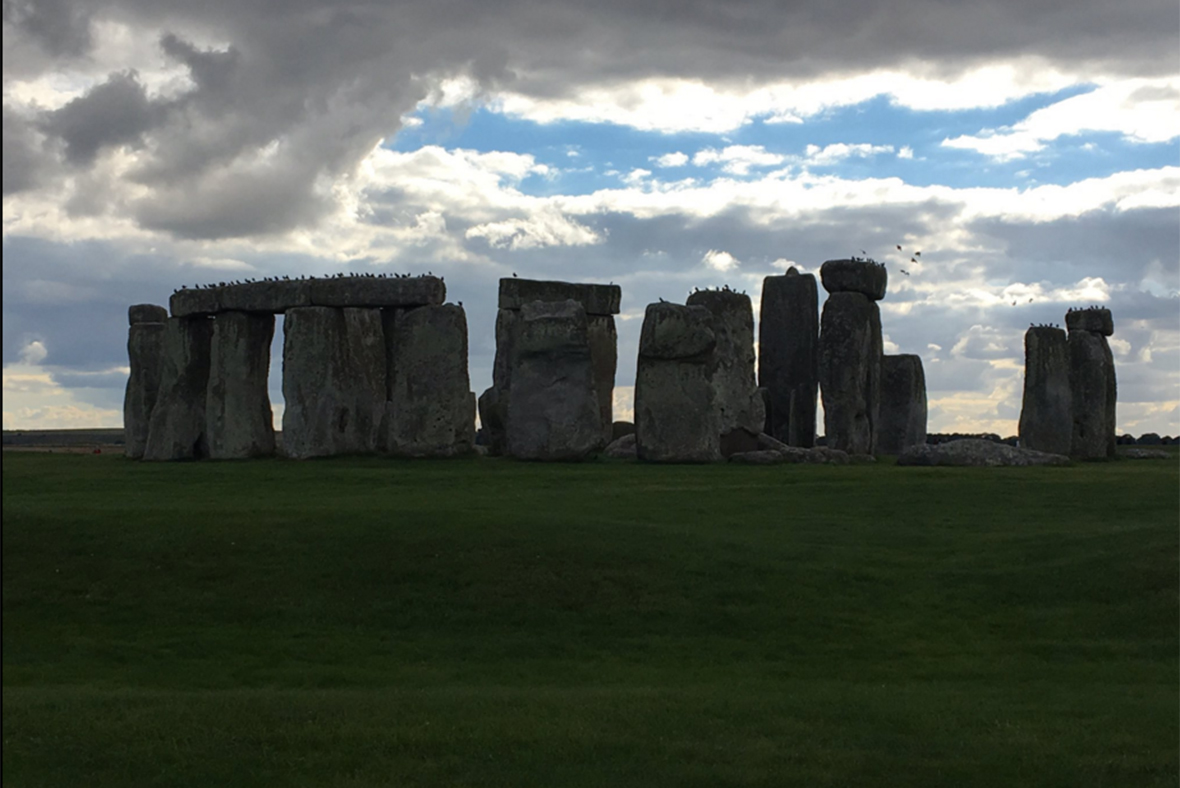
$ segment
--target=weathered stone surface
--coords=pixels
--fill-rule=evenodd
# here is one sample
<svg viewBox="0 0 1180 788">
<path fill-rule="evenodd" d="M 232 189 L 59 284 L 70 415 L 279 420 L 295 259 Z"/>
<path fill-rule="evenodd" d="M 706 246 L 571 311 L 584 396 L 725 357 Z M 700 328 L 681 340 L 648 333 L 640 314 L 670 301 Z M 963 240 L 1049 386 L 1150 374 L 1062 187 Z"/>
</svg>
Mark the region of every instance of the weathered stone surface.
<svg viewBox="0 0 1180 788">
<path fill-rule="evenodd" d="M 446 288 L 441 278 L 433 276 L 401 277 L 385 277 L 347 276 L 309 280 L 311 304 L 316 306 L 337 307 L 384 308 L 411 307 L 443 304 L 446 296 Z"/>
<path fill-rule="evenodd" d="M 139 304 L 130 306 L 128 311 L 129 325 L 135 325 L 141 323 L 153 323 L 162 324 L 166 322 L 169 316 L 167 309 L 161 306 L 150 304 Z"/>
<path fill-rule="evenodd" d="M 736 453 L 742 453 L 759 450 L 758 440 L 759 432 L 747 430 L 741 426 L 720 434 L 719 445 L 722 456 L 727 458 Z"/>
<path fill-rule="evenodd" d="M 468 370 L 468 333 L 465 312 L 461 306 L 448 304 L 403 310 L 385 310 L 383 314 L 387 364 L 387 399 L 382 433 L 384 450 L 395 455 L 417 457 L 446 457 L 470 453 L 474 441 L 475 401 L 470 389 Z"/>
<path fill-rule="evenodd" d="M 658 303 L 648 305 L 641 333 L 635 392 L 635 419 L 639 458 L 646 461 L 667 462 L 713 462 L 721 459 L 719 422 L 712 379 L 714 365 L 713 352 L 716 342 L 712 328 L 713 316 L 705 307 Z"/>
<path fill-rule="evenodd" d="M 268 379 L 271 342 L 274 331 L 274 316 L 269 314 L 250 314 L 242 312 L 222 312 L 214 318 L 206 402 L 206 434 L 210 459 L 240 459 L 273 455 L 275 451 L 275 437 L 272 411 L 268 393 Z"/>
<path fill-rule="evenodd" d="M 1010 466 L 1067 465 L 1070 458 L 1060 455 L 1013 447 L 1006 444 L 980 439 L 963 439 L 937 444 L 925 444 L 909 447 L 898 457 L 897 466 Z"/>
<path fill-rule="evenodd" d="M 328 455 L 370 453 L 376 451 L 386 395 L 386 353 L 380 309 L 341 309 L 312 306 L 288 310 L 284 319 L 283 391 L 286 408 L 283 417 L 283 451 L 287 456 L 300 459 Z"/>
<path fill-rule="evenodd" d="M 852 292 L 837 292 L 831 294 L 825 304 L 821 320 L 819 376 L 825 414 L 824 422 L 827 446 L 853 454 L 874 454 L 876 450 L 880 395 L 880 364 L 883 353 L 879 308 L 863 294 Z"/>
<path fill-rule="evenodd" d="M 163 334 L 163 362 L 158 396 L 151 415 L 148 437 L 142 459 L 149 461 L 200 459 L 208 456 L 208 447 L 205 434 L 206 418 L 205 412 L 210 363 L 212 332 L 212 320 L 206 317 L 172 318 L 167 321 Z"/>
<path fill-rule="evenodd" d="M 849 464 L 850 458 L 846 452 L 822 447 L 803 448 L 790 446 L 766 434 L 758 435 L 758 449 L 778 452 L 784 456 L 786 462 L 793 463 L 832 464 Z"/>
<path fill-rule="evenodd" d="M 195 289 L 182 289 L 175 292 L 170 298 L 170 309 L 172 317 L 208 316 L 220 311 L 218 288 L 210 287 Z"/>
<path fill-rule="evenodd" d="M 885 265 L 873 262 L 847 259 L 827 261 L 821 265 L 820 274 L 823 286 L 829 293 L 848 292 L 859 293 L 874 301 L 883 299 L 886 292 L 888 275 Z"/>
<path fill-rule="evenodd" d="M 1142 460 L 1171 460 L 1175 459 L 1175 455 L 1163 450 L 1140 448 L 1126 448 L 1118 454 L 1125 459 Z"/>
<path fill-rule="evenodd" d="M 907 447 L 926 443 L 927 407 L 926 387 L 922 362 L 919 356 L 910 354 L 882 355 L 881 368 L 880 402 L 877 450 L 883 454 L 898 455 Z"/>
<path fill-rule="evenodd" d="M 516 366 L 512 369 L 507 411 L 507 454 L 519 459 L 558 461 L 581 460 L 602 449 L 606 442 L 595 384 L 586 313 L 578 301 L 567 300 L 560 302 L 527 302 L 521 310 L 515 350 Z"/>
<path fill-rule="evenodd" d="M 771 465 L 782 464 L 788 461 L 783 453 L 771 450 L 750 450 L 752 451 L 738 452 L 730 455 L 727 459 L 731 462 L 741 464 L 764 465 Z"/>
<path fill-rule="evenodd" d="M 633 460 L 637 458 L 637 441 L 634 433 L 630 433 L 619 437 L 608 445 L 602 452 L 606 457 L 614 459 L 629 459 Z"/>
<path fill-rule="evenodd" d="M 635 431 L 634 422 L 624 421 L 615 421 L 612 425 L 612 442 L 627 435 L 633 435 Z"/>
<path fill-rule="evenodd" d="M 617 366 L 617 333 L 614 318 L 609 315 L 588 315 L 588 339 L 594 373 L 595 387 L 598 397 L 600 416 L 605 442 L 612 440 L 613 404 L 614 385 Z"/>
<path fill-rule="evenodd" d="M 136 322 L 132 321 L 129 331 L 127 347 L 130 365 L 130 375 L 125 389 L 124 410 L 124 433 L 125 455 L 133 459 L 142 458 L 147 442 L 152 411 L 157 400 L 164 363 L 164 344 L 165 322 Z"/>
<path fill-rule="evenodd" d="M 612 315 L 620 313 L 621 287 L 617 285 L 609 285 L 532 280 L 513 277 L 501 279 L 499 287 L 499 309 L 519 310 L 527 303 L 536 301 L 549 302 L 558 302 L 571 299 L 581 304 L 587 315 Z"/>
<path fill-rule="evenodd" d="M 1073 425 L 1070 455 L 1081 460 L 1115 457 L 1115 412 L 1117 393 L 1113 357 L 1105 335 L 1083 330 L 1072 330 L 1068 332 L 1069 372 Z"/>
<path fill-rule="evenodd" d="M 758 379 L 767 399 L 766 430 L 773 436 L 791 445 L 809 447 L 814 445 L 816 429 L 816 411 L 818 387 L 819 327 L 818 293 L 815 277 L 810 274 L 801 275 L 793 266 L 784 276 L 764 277 L 761 303 L 759 335 Z"/>
<path fill-rule="evenodd" d="M 712 355 L 717 342 L 712 314 L 706 308 L 699 306 L 686 306 L 665 302 L 648 305 L 641 331 L 639 355 L 650 359 L 712 361 Z"/>
<path fill-rule="evenodd" d="M 1019 422 L 1019 440 L 1022 448 L 1063 455 L 1070 455 L 1073 429 L 1072 402 L 1069 374 L 1069 349 L 1065 331 L 1049 326 L 1030 327 L 1025 335 L 1025 370 L 1022 406 Z"/>
<path fill-rule="evenodd" d="M 275 314 L 285 312 L 287 309 L 311 305 L 311 280 L 275 280 L 243 283 L 222 287 L 218 296 L 220 308 L 226 310 Z"/>
<path fill-rule="evenodd" d="M 765 412 L 762 397 L 758 389 L 755 372 L 754 325 L 751 301 L 747 295 L 729 290 L 705 290 L 691 293 L 687 301 L 688 306 L 704 306 L 713 316 L 713 328 L 715 339 L 713 381 L 720 433 L 724 436 L 740 431 L 728 443 L 738 444 L 733 451 L 750 451 L 742 443 L 742 436 L 748 434 L 753 442 L 765 424 Z"/>
<path fill-rule="evenodd" d="M 1098 307 L 1081 309 L 1069 309 L 1065 317 L 1067 330 L 1082 330 L 1097 333 L 1107 337 L 1113 335 L 1114 331 L 1113 320 L 1111 312 L 1108 308 Z"/>
</svg>

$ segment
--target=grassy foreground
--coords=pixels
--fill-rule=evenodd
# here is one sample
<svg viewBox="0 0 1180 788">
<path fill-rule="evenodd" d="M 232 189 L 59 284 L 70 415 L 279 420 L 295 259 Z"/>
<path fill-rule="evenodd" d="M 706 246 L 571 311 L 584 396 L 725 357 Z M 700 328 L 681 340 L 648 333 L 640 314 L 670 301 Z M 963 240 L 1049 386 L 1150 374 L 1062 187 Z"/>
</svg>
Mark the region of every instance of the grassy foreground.
<svg viewBox="0 0 1180 788">
<path fill-rule="evenodd" d="M 1175 786 L 1179 775 L 1178 463 L 1121 462 L 1032 469 L 932 469 L 889 466 L 657 467 L 612 463 L 560 466 L 491 461 L 405 462 L 371 459 L 149 465 L 111 455 L 5 454 L 3 460 L 3 776 L 10 786 L 709 786 L 732 785 Z"/>
</svg>

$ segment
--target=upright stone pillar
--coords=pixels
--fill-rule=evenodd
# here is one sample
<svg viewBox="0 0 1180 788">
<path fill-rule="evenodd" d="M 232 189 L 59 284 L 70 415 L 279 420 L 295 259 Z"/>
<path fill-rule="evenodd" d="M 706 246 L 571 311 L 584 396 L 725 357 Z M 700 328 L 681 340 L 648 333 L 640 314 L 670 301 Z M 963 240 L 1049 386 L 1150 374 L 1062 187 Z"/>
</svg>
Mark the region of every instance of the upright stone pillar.
<svg viewBox="0 0 1180 788">
<path fill-rule="evenodd" d="M 268 380 L 271 342 L 274 334 L 274 316 L 270 314 L 254 314 L 236 311 L 218 313 L 213 320 L 212 347 L 206 406 L 206 429 L 210 459 L 240 459 L 273 455 L 275 451 L 275 437 L 272 411 L 268 393 Z"/>
<path fill-rule="evenodd" d="M 757 450 L 757 437 L 765 426 L 765 409 L 762 396 L 758 389 L 755 373 L 754 332 L 752 306 L 749 296 L 728 289 L 696 291 L 687 300 L 687 306 L 704 306 L 713 316 L 713 327 L 716 341 L 712 377 L 718 414 L 721 452 L 726 456 L 736 452 Z"/>
<path fill-rule="evenodd" d="M 926 444 L 927 424 L 927 399 L 923 365 L 919 356 L 910 354 L 882 355 L 881 366 L 880 407 L 877 449 L 883 454 L 900 455 L 907 447 Z"/>
<path fill-rule="evenodd" d="M 1113 332 L 1113 322 L 1110 311 L 1104 308 L 1069 310 L 1066 316 L 1070 370 L 1069 374 L 1073 421 L 1071 455 L 1080 459 L 1108 458 L 1115 456 L 1115 433 L 1117 389 L 1113 358 L 1107 339 Z"/>
<path fill-rule="evenodd" d="M 712 377 L 715 366 L 714 352 L 716 344 L 713 314 L 703 306 L 684 306 L 661 302 L 648 305 L 641 332 L 635 392 L 635 421 L 637 453 L 640 460 L 660 462 L 710 462 L 720 460 L 720 423 Z"/>
<path fill-rule="evenodd" d="M 151 417 L 147 441 L 142 458 L 148 461 L 199 459 L 209 456 L 206 436 L 206 398 L 210 366 L 212 321 L 209 317 L 169 317 L 163 332 L 163 363 L 158 396 Z"/>
<path fill-rule="evenodd" d="M 600 450 L 607 443 L 602 429 L 598 394 L 596 388 L 587 317 L 580 303 L 571 299 L 559 302 L 530 302 L 521 308 L 515 343 L 516 366 L 512 371 L 507 410 L 507 450 L 509 455 L 519 459 L 546 460 L 581 460 Z"/>
<path fill-rule="evenodd" d="M 382 433 L 382 450 L 395 455 L 413 457 L 449 457 L 471 452 L 474 441 L 475 401 L 471 392 L 468 371 L 468 329 L 463 307 L 452 304 L 406 309 L 386 309 L 383 313 L 387 366 L 387 397 Z"/>
<path fill-rule="evenodd" d="M 759 385 L 766 390 L 767 406 L 767 433 L 788 445 L 809 448 L 814 446 L 816 429 L 816 408 L 818 388 L 819 322 L 817 286 L 814 275 L 800 273 L 792 266 L 783 276 L 772 276 L 764 278 L 761 302 L 759 334 Z"/>
<path fill-rule="evenodd" d="M 1068 456 L 1071 452 L 1073 424 L 1069 349 L 1066 332 L 1050 326 L 1036 326 L 1028 329 L 1025 335 L 1025 370 L 1022 406 L 1019 422 L 1019 438 L 1021 448 Z"/>
<path fill-rule="evenodd" d="M 283 451 L 287 456 L 298 459 L 344 454 L 363 454 L 376 452 L 386 397 L 386 351 L 380 310 L 371 308 L 300 307 L 287 310 L 284 322 L 283 383 L 285 406 L 283 420 Z"/>
<path fill-rule="evenodd" d="M 168 319 L 167 309 L 149 303 L 129 307 L 129 321 L 128 352 L 130 367 L 130 374 L 125 391 L 124 410 L 124 436 L 125 456 L 134 459 L 142 458 L 146 445 L 149 431 L 151 413 L 157 400 L 162 372 L 165 324 Z"/>
<path fill-rule="evenodd" d="M 880 370 L 883 351 L 880 316 L 876 301 L 884 297 L 888 276 L 883 265 L 859 260 L 826 261 L 821 268 L 821 280 L 829 294 L 821 318 L 819 376 L 825 414 L 825 432 L 828 447 L 852 454 L 872 454 L 876 452 L 880 402 Z"/>
</svg>

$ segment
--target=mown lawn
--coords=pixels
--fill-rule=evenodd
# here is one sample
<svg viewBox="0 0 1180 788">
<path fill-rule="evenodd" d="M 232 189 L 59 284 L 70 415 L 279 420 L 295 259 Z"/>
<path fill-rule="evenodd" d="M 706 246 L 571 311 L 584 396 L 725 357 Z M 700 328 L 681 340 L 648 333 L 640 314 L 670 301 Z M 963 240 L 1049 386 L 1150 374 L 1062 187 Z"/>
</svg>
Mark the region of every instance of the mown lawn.
<svg viewBox="0 0 1180 788">
<path fill-rule="evenodd" d="M 111 455 L 3 454 L 3 777 L 15 786 L 620 786 L 1000 786 L 1176 786 L 1180 735 L 1180 475 L 1177 462 L 1124 461 L 1033 469 L 936 469 L 875 466 L 659 467 L 609 462 L 562 466 L 482 460 L 403 462 L 378 459 L 150 465 Z"/>
</svg>

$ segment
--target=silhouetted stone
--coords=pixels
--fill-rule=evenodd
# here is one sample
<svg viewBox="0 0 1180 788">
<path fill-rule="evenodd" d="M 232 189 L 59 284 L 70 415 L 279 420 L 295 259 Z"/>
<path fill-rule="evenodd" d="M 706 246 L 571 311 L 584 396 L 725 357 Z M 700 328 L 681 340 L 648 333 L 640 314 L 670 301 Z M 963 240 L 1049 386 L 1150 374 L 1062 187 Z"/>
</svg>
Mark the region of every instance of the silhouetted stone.
<svg viewBox="0 0 1180 788">
<path fill-rule="evenodd" d="M 288 309 L 312 305 L 311 296 L 311 280 L 273 280 L 271 281 L 250 282 L 226 286 L 220 290 L 219 297 L 220 309 L 225 310 L 275 314 L 284 312 Z"/>
<path fill-rule="evenodd" d="M 755 373 L 754 330 L 752 306 L 747 295 L 728 290 L 705 290 L 692 293 L 687 300 L 688 306 L 704 306 L 713 316 L 713 330 L 715 335 L 714 364 L 712 375 L 723 455 L 728 456 L 734 452 L 751 451 L 765 423 L 765 413 L 762 397 L 758 390 Z"/>
<path fill-rule="evenodd" d="M 516 366 L 512 369 L 507 411 L 507 453 L 515 458 L 554 461 L 581 460 L 602 449 L 606 442 L 595 384 L 586 313 L 579 302 L 568 300 L 560 302 L 531 302 L 522 307 L 515 342 Z"/>
<path fill-rule="evenodd" d="M 173 317 L 209 316 L 221 310 L 218 299 L 219 289 L 215 288 L 201 288 L 199 289 L 182 289 L 175 292 L 170 298 L 170 310 Z"/>
<path fill-rule="evenodd" d="M 242 312 L 221 312 L 213 320 L 210 365 L 206 401 L 206 432 L 209 457 L 213 459 L 239 459 L 273 455 L 275 451 L 275 437 L 272 412 L 268 391 L 268 380 L 271 343 L 274 331 L 274 316 L 270 314 L 249 314 Z"/>
<path fill-rule="evenodd" d="M 758 382 L 765 392 L 766 406 L 766 420 L 764 428 L 771 435 L 791 445 L 806 447 L 814 445 L 816 426 L 816 408 L 818 384 L 819 320 L 816 279 L 812 274 L 800 275 L 793 266 L 784 276 L 771 276 L 764 278 L 761 302 L 759 335 Z"/>
<path fill-rule="evenodd" d="M 883 354 L 880 317 L 877 305 L 862 294 L 854 292 L 831 293 L 825 304 L 821 320 L 819 376 L 825 415 L 824 423 L 827 446 L 853 454 L 874 454 L 876 450 L 880 395 L 880 363 Z"/>
<path fill-rule="evenodd" d="M 150 304 L 139 304 L 130 306 L 128 311 L 129 325 L 135 325 L 141 323 L 151 323 L 162 324 L 166 322 L 169 316 L 167 309 L 161 306 Z"/>
<path fill-rule="evenodd" d="M 639 459 L 660 462 L 709 462 L 721 459 L 719 423 L 712 378 L 715 341 L 712 313 L 702 306 L 683 306 L 664 302 L 648 305 L 641 332 L 635 392 L 635 420 Z"/>
<path fill-rule="evenodd" d="M 284 319 L 283 391 L 286 408 L 283 417 L 283 451 L 287 456 L 300 459 L 321 456 L 370 453 L 376 450 L 386 394 L 386 354 L 380 309 L 340 309 L 314 306 L 289 309 Z"/>
<path fill-rule="evenodd" d="M 384 450 L 396 455 L 418 457 L 445 457 L 469 453 L 474 442 L 475 403 L 468 376 L 468 335 L 466 317 L 462 307 L 448 304 L 403 310 L 385 310 L 383 317 L 387 359 L 387 399 L 382 430 Z"/>
<path fill-rule="evenodd" d="M 788 460 L 782 453 L 771 450 L 750 450 L 752 451 L 738 452 L 730 455 L 728 459 L 731 463 L 758 465 L 771 465 L 782 464 Z"/>
<path fill-rule="evenodd" d="M 316 306 L 370 308 L 404 308 L 443 304 L 446 296 L 445 284 L 439 277 L 431 276 L 401 277 L 346 277 L 309 279 L 311 304 Z"/>
<path fill-rule="evenodd" d="M 134 322 L 129 328 L 128 347 L 130 374 L 125 390 L 124 409 L 124 436 L 125 456 L 134 459 L 142 458 L 147 443 L 152 411 L 157 401 L 164 364 L 164 344 L 165 322 Z M 165 312 L 164 321 L 168 319 Z"/>
<path fill-rule="evenodd" d="M 1010 466 L 1067 465 L 1070 458 L 1060 455 L 1013 447 L 1000 443 L 977 439 L 963 439 L 940 444 L 927 444 L 909 447 L 898 457 L 897 466 Z"/>
<path fill-rule="evenodd" d="M 637 458 L 637 441 L 634 433 L 629 433 L 618 438 L 610 443 L 603 451 L 604 456 L 614 459 L 631 459 L 633 460 Z"/>
<path fill-rule="evenodd" d="M 922 362 L 920 356 L 909 354 L 896 355 L 883 355 L 881 362 L 881 383 L 877 450 L 884 454 L 897 455 L 910 446 L 926 443 L 927 408 L 926 387 Z"/>
<path fill-rule="evenodd" d="M 758 432 L 753 432 L 743 428 L 739 427 L 720 434 L 719 443 L 719 448 L 723 457 L 727 458 L 736 453 L 743 453 L 759 450 Z"/>
<path fill-rule="evenodd" d="M 1030 327 L 1025 333 L 1025 373 L 1022 406 L 1019 423 L 1020 447 L 1061 455 L 1070 455 L 1073 429 L 1072 402 L 1069 374 L 1069 348 L 1065 331 L 1049 326 Z"/>
<path fill-rule="evenodd" d="M 519 310 L 526 304 L 534 301 L 555 302 L 574 300 L 581 304 L 587 315 L 614 315 L 620 312 L 621 286 L 609 285 L 532 280 L 513 277 L 501 279 L 499 285 L 499 309 Z"/>
<path fill-rule="evenodd" d="M 612 442 L 627 435 L 633 435 L 635 432 L 635 427 L 632 421 L 615 421 L 612 425 Z"/>
<path fill-rule="evenodd" d="M 1068 343 L 1070 367 L 1069 376 L 1072 403 L 1073 425 L 1070 456 L 1081 459 L 1109 458 L 1115 456 L 1115 410 L 1117 395 L 1113 357 L 1105 336 L 1099 333 L 1082 330 L 1068 331 Z"/>
<path fill-rule="evenodd" d="M 151 415 L 148 437 L 142 459 L 149 461 L 199 459 L 209 456 L 205 433 L 207 384 L 209 376 L 212 333 L 212 320 L 205 317 L 180 318 L 172 317 L 167 321 L 163 334 L 163 362 L 158 396 Z"/>
<path fill-rule="evenodd" d="M 886 292 L 888 275 L 884 265 L 868 261 L 844 259 L 827 261 L 821 265 L 820 274 L 823 286 L 829 293 L 848 292 L 859 293 L 874 301 L 881 300 Z"/>
<path fill-rule="evenodd" d="M 1174 460 L 1176 456 L 1162 449 L 1152 449 L 1137 447 L 1133 447 L 1122 450 L 1119 455 L 1127 459 L 1140 460 Z"/>
<path fill-rule="evenodd" d="M 1080 330 L 1088 331 L 1108 337 L 1114 334 L 1113 320 L 1111 312 L 1108 308 L 1098 307 L 1081 309 L 1072 309 L 1068 310 L 1065 318 L 1067 331 Z"/>
<path fill-rule="evenodd" d="M 487 446 L 489 456 L 500 456 L 506 453 L 506 436 L 507 406 L 506 397 L 502 397 L 500 390 L 493 386 L 485 390 L 479 397 L 477 403 L 481 428 L 484 438 L 483 445 Z"/>
<path fill-rule="evenodd" d="M 613 420 L 613 395 L 617 363 L 617 334 L 614 318 L 609 315 L 588 315 L 588 341 L 590 348 L 595 383 L 604 438 L 604 443 L 611 441 L 611 427 Z"/>
</svg>

